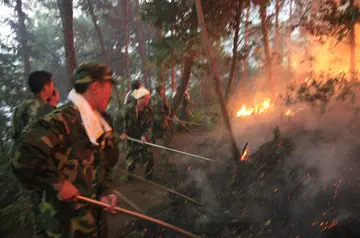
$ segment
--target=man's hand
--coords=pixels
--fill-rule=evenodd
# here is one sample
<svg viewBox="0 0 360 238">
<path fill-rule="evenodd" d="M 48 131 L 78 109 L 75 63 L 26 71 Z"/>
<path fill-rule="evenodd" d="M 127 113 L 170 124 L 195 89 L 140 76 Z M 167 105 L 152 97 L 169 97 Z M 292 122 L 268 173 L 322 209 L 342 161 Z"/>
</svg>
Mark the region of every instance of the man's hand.
<svg viewBox="0 0 360 238">
<path fill-rule="evenodd" d="M 61 184 L 60 190 L 58 195 L 60 200 L 67 202 L 76 202 L 78 196 L 80 195 L 78 189 L 72 184 L 67 180 L 65 180 L 62 185 Z"/>
<path fill-rule="evenodd" d="M 100 199 L 100 201 L 109 205 L 111 206 L 107 208 L 104 208 L 104 210 L 113 213 L 111 214 L 115 214 L 117 213 L 115 209 L 114 208 L 116 207 L 118 198 L 117 195 L 113 194 L 110 194 L 106 196 L 102 196 Z"/>
<path fill-rule="evenodd" d="M 140 140 L 142 141 L 142 143 L 148 142 L 147 141 L 147 140 L 145 136 L 141 136 Z"/>
<path fill-rule="evenodd" d="M 121 140 L 126 140 L 128 136 L 126 133 L 122 133 L 120 136 Z"/>
</svg>

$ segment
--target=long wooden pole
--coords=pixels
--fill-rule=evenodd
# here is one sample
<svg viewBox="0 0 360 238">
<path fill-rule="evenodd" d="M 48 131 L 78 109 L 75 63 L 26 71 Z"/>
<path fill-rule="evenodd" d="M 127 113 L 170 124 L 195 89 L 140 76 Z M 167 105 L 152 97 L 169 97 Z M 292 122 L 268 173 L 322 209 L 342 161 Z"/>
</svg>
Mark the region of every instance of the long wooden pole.
<svg viewBox="0 0 360 238">
<path fill-rule="evenodd" d="M 185 152 L 170 148 L 158 145 L 148 142 L 142 142 L 142 141 L 131 137 L 127 137 L 128 140 L 139 143 L 144 144 L 151 146 L 156 147 L 167 150 L 179 153 L 190 156 L 201 159 L 209 161 L 215 162 L 216 160 L 208 158 L 201 156 L 200 156 Z"/>
<path fill-rule="evenodd" d="M 120 168 L 117 170 L 123 171 L 121 172 L 127 173 L 128 176 L 141 181 L 147 183 L 151 185 L 169 192 L 179 196 L 188 200 L 189 201 L 201 206 L 203 205 L 202 203 L 185 195 L 175 191 L 166 187 L 151 181 L 145 179 L 135 175 L 127 172 L 124 170 Z"/>
<path fill-rule="evenodd" d="M 117 207 L 115 207 L 114 210 L 123 213 L 152 222 L 162 226 L 168 228 L 185 235 L 189 237 L 198 238 L 200 238 L 200 236 L 196 236 L 195 234 L 191 233 L 180 228 L 170 224 L 154 218 L 135 212 L 123 208 Z M 108 204 L 92 199 L 82 196 L 77 196 L 77 200 L 100 206 L 105 208 L 109 208 L 112 207 Z"/>
</svg>

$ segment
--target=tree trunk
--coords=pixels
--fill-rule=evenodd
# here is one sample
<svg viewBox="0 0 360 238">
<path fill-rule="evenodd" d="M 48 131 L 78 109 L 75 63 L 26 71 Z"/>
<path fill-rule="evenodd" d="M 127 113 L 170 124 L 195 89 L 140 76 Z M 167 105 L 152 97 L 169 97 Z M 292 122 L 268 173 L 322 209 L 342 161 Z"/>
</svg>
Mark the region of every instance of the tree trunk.
<svg viewBox="0 0 360 238">
<path fill-rule="evenodd" d="M 274 50 L 277 56 L 277 57 L 278 60 L 279 55 L 279 35 L 280 37 L 279 30 L 279 20 L 280 4 L 280 0 L 276 0 L 275 7 L 275 33 L 274 46 Z"/>
<path fill-rule="evenodd" d="M 137 34 L 139 46 L 139 51 L 142 63 L 142 70 L 144 83 L 146 88 L 150 89 L 150 81 L 148 72 L 146 68 L 146 64 L 147 62 L 145 50 L 144 39 L 143 35 L 142 26 L 139 13 L 139 0 L 135 0 L 136 7 L 137 13 L 136 19 L 137 25 Z"/>
<path fill-rule="evenodd" d="M 128 90 L 130 90 L 131 86 L 130 69 L 130 61 L 128 48 L 129 44 L 129 0 L 125 0 L 125 8 L 124 6 L 125 14 L 125 48 L 126 66 L 126 70 L 125 75 L 126 77 Z"/>
<path fill-rule="evenodd" d="M 274 85 L 273 81 L 271 57 L 269 39 L 268 35 L 267 22 L 266 3 L 260 3 L 260 9 L 261 25 L 263 37 L 263 43 L 265 54 L 265 67 L 268 78 L 268 82 L 267 82 L 270 87 L 270 89 L 273 93 L 274 91 Z"/>
<path fill-rule="evenodd" d="M 175 63 L 174 59 L 172 59 L 171 68 L 171 79 L 172 91 L 173 93 L 176 92 L 177 85 L 176 84 L 176 78 Z M 171 34 L 172 38 L 174 34 L 174 29 L 172 29 Z"/>
<path fill-rule="evenodd" d="M 238 54 L 239 34 L 242 9 L 242 3 L 237 2 L 239 5 L 234 17 L 234 28 L 235 30 L 233 42 L 233 54 L 232 58 L 231 69 L 229 78 L 225 93 L 225 103 L 227 104 L 229 100 L 231 91 L 231 87 L 234 81 L 236 74 L 236 67 L 238 60 Z"/>
<path fill-rule="evenodd" d="M 97 19 L 95 14 L 94 11 L 93 4 L 92 6 L 91 0 L 87 0 L 88 8 L 89 8 L 89 12 L 91 16 L 93 24 L 94 24 L 95 30 L 97 34 L 98 38 L 101 48 L 104 59 L 104 62 L 107 66 L 109 63 L 109 62 L 105 47 L 102 33 L 100 28 L 97 23 Z"/>
<path fill-rule="evenodd" d="M 172 118 L 175 116 L 178 109 L 181 103 L 184 96 L 185 92 L 188 87 L 190 77 L 191 73 L 191 69 L 194 62 L 195 54 L 194 52 L 191 52 L 189 56 L 187 56 L 184 62 L 184 70 L 182 76 L 181 82 L 179 88 L 176 93 L 176 95 L 171 106 L 171 111 L 170 118 Z"/>
<path fill-rule="evenodd" d="M 350 46 L 350 69 L 351 77 L 353 77 L 356 70 L 356 63 L 355 52 L 356 46 L 355 37 L 355 22 L 352 22 L 350 28 L 349 40 Z M 349 8 L 353 10 L 355 6 L 354 1 L 355 0 L 350 0 Z"/>
<path fill-rule="evenodd" d="M 291 41 L 292 25 L 292 6 L 293 0 L 290 0 L 290 4 L 289 17 L 289 21 L 288 38 L 288 54 L 287 52 L 288 58 L 288 71 L 292 70 L 291 69 Z"/>
<path fill-rule="evenodd" d="M 30 58 L 29 49 L 27 43 L 28 35 L 25 24 L 25 15 L 23 11 L 22 10 L 22 2 L 21 0 L 17 0 L 16 3 L 16 10 L 18 15 L 19 25 L 19 31 L 21 47 L 22 54 L 24 65 L 24 77 L 25 81 L 26 81 L 30 73 L 31 68 L 30 67 Z"/>
<path fill-rule="evenodd" d="M 216 59 L 214 55 L 213 50 L 209 41 L 208 35 L 202 8 L 201 0 L 195 0 L 196 10 L 197 10 L 198 20 L 201 31 L 201 35 L 203 50 L 205 54 L 207 54 L 208 59 L 209 63 L 209 67 L 212 72 L 212 77 L 214 80 L 215 85 L 219 102 L 221 109 L 225 125 L 228 132 L 233 154 L 235 160 L 240 160 L 240 152 L 237 146 L 228 114 L 220 82 L 220 78 L 221 76 L 218 68 L 218 64 L 216 63 Z"/>
<path fill-rule="evenodd" d="M 76 66 L 76 59 L 74 42 L 73 31 L 73 1 L 71 0 L 57 0 L 58 5 L 62 22 L 64 39 L 65 52 L 68 74 L 69 82 L 71 82 L 73 74 L 73 72 Z M 71 85 L 73 84 L 69 83 L 68 85 L 68 89 L 70 90 L 72 86 Z"/>
<path fill-rule="evenodd" d="M 158 67 L 158 84 L 163 86 L 164 88 L 165 86 L 165 78 L 164 71 L 163 67 L 161 63 L 159 63 L 157 67 Z M 162 31 L 162 27 L 160 27 L 160 30 L 159 28 L 157 33 L 158 41 L 161 41 L 162 40 L 162 36 L 163 32 Z"/>
<path fill-rule="evenodd" d="M 248 30 L 249 26 L 249 22 L 250 6 L 247 8 L 246 15 L 245 31 L 245 35 L 244 46 L 245 52 L 243 64 L 244 69 L 243 70 L 241 80 L 246 80 L 248 67 L 248 63 L 247 61 L 249 52 L 248 45 L 248 41 L 249 35 Z"/>
</svg>

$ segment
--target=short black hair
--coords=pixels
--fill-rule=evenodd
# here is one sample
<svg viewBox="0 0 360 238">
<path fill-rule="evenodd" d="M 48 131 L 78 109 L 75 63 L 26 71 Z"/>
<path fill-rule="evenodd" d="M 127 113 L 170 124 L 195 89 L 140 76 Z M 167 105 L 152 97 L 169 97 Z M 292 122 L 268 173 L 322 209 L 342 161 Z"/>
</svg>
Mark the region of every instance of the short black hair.
<svg viewBox="0 0 360 238">
<path fill-rule="evenodd" d="M 142 85 L 140 80 L 136 80 L 132 82 L 132 90 L 139 89 L 141 85 Z"/>
<path fill-rule="evenodd" d="M 28 78 L 28 84 L 31 92 L 35 94 L 37 94 L 41 92 L 45 85 L 49 84 L 52 80 L 52 74 L 46 71 L 35 71 L 31 73 Z"/>
<path fill-rule="evenodd" d="M 88 83 L 84 84 L 74 84 L 74 88 L 77 93 L 81 94 L 85 93 L 85 92 L 88 88 L 90 84 L 91 83 Z"/>
</svg>

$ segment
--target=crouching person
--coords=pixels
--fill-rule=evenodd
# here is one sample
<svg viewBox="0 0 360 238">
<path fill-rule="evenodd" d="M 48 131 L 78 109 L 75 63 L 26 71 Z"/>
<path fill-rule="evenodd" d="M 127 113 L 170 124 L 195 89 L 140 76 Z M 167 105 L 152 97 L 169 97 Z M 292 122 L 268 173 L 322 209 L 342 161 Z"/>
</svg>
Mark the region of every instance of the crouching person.
<svg viewBox="0 0 360 238">
<path fill-rule="evenodd" d="M 30 126 L 21 136 L 15 145 L 16 149 L 15 156 L 12 162 L 14 173 L 23 185 L 30 190 L 42 189 L 42 196 L 40 206 L 40 222 L 46 233 L 45 237 L 73 238 L 86 237 L 107 237 L 106 219 L 103 209 L 75 200 L 78 195 L 84 196 L 110 204 L 112 207 L 116 206 L 117 197 L 113 192 L 113 183 L 111 179 L 111 172 L 118 159 L 117 143 L 111 125 L 101 115 L 107 108 L 111 95 L 113 83 L 112 74 L 107 66 L 99 64 L 83 63 L 76 70 L 74 76 L 74 88 L 69 94 L 67 103 Z"/>
</svg>

